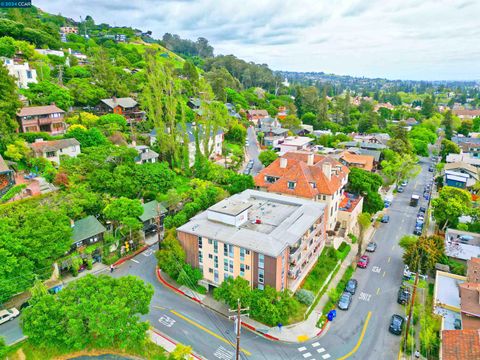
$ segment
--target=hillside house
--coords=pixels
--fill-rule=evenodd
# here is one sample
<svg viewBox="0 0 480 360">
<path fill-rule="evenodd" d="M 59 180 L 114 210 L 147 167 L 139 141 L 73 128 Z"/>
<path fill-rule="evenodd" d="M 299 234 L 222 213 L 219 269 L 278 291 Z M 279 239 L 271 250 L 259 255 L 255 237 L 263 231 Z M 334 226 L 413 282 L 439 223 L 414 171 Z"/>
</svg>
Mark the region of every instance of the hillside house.
<svg viewBox="0 0 480 360">
<path fill-rule="evenodd" d="M 10 75 L 15 78 L 16 85 L 20 89 L 28 89 L 28 84 L 33 83 L 37 83 L 37 73 L 35 69 L 31 68 L 27 62 L 19 63 L 11 59 L 7 58 L 3 58 L 3 63 L 7 69 L 9 74 Z"/>
<path fill-rule="evenodd" d="M 64 139 L 49 141 L 45 141 L 42 139 L 36 139 L 35 142 L 29 145 L 35 157 L 42 157 L 57 164 L 60 164 L 61 156 L 75 157 L 81 153 L 80 143 L 76 139 L 72 138 L 70 139 Z"/>
<path fill-rule="evenodd" d="M 121 115 L 125 117 L 128 123 L 136 122 L 141 121 L 145 119 L 145 112 L 141 110 L 139 105 L 137 101 L 130 97 L 118 98 L 114 97 L 110 99 L 101 99 L 100 103 L 96 107 L 96 112 L 101 115 L 106 114 L 112 113 Z"/>
<path fill-rule="evenodd" d="M 65 111 L 54 105 L 49 105 L 47 106 L 43 106 L 23 107 L 17 114 L 17 119 L 20 125 L 20 131 L 25 133 L 32 132 L 45 132 L 51 135 L 59 135 L 65 133 L 66 127 L 64 120 Z"/>
</svg>

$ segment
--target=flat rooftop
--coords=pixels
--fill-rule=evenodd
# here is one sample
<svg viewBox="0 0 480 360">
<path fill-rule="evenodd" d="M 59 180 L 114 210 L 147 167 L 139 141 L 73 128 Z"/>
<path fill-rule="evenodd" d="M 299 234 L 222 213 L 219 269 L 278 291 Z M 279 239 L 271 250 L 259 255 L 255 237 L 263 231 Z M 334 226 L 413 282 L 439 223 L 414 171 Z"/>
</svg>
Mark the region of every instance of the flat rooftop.
<svg viewBox="0 0 480 360">
<path fill-rule="evenodd" d="M 313 139 L 309 137 L 295 136 L 290 136 L 292 137 L 287 137 L 281 145 L 294 146 L 302 146 L 309 143 L 313 141 Z"/>
<path fill-rule="evenodd" d="M 445 249 L 446 255 L 459 259 L 468 260 L 473 257 L 480 257 L 480 234 L 448 228 L 445 235 Z"/>
<path fill-rule="evenodd" d="M 460 311 L 460 298 L 459 285 L 465 282 L 466 278 L 462 276 L 452 274 L 437 270 L 436 275 L 435 282 L 434 305 L 436 307 L 444 307 L 451 310 L 456 310 Z"/>
<path fill-rule="evenodd" d="M 278 256 L 286 247 L 294 245 L 303 235 L 319 218 L 323 217 L 325 205 L 311 201 L 294 197 L 253 190 L 248 190 L 232 196 L 214 205 L 207 210 L 195 216 L 187 223 L 176 230 L 220 241 L 274 257 Z M 208 210 L 231 216 L 235 216 L 247 210 L 248 220 L 238 227 L 221 222 L 208 219 Z"/>
</svg>

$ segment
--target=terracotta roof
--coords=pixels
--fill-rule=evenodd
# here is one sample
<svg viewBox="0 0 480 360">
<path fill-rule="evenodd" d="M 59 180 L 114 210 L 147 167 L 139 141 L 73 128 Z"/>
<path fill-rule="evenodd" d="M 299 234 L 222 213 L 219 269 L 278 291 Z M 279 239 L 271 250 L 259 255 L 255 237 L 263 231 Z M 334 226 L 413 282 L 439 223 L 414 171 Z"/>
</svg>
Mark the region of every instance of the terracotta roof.
<svg viewBox="0 0 480 360">
<path fill-rule="evenodd" d="M 475 117 L 476 116 L 480 116 L 480 109 L 473 110 L 459 109 L 455 109 L 457 110 L 453 110 L 453 113 L 458 116 L 471 116 Z"/>
<path fill-rule="evenodd" d="M 288 152 L 260 172 L 255 178 L 255 182 L 256 186 L 268 188 L 266 191 L 286 194 L 308 198 L 313 198 L 320 194 L 329 195 L 333 195 L 342 185 L 342 180 L 347 177 L 349 172 L 348 168 L 332 158 L 315 154 L 312 165 L 307 164 L 309 154 L 305 152 Z M 324 164 L 330 164 L 332 169 L 330 181 L 322 170 Z M 274 183 L 269 183 L 264 180 L 266 176 L 275 177 L 279 179 Z M 287 160 L 287 164 L 284 169 L 280 165 L 282 158 Z M 289 182 L 295 182 L 295 189 L 289 189 L 288 185 Z"/>
<path fill-rule="evenodd" d="M 359 165 L 358 167 L 363 169 L 367 171 L 372 171 L 373 169 L 374 157 L 369 155 L 364 155 L 356 154 L 346 151 L 345 150 L 340 157 L 340 159 L 345 161 L 346 165 L 356 167 L 354 166 Z"/>
<path fill-rule="evenodd" d="M 442 333 L 442 360 L 465 360 L 480 359 L 480 330 L 444 330 Z"/>
<path fill-rule="evenodd" d="M 29 145 L 35 153 L 43 153 L 53 151 L 58 151 L 58 150 L 73 146 L 79 146 L 80 144 L 77 139 L 71 138 L 69 139 L 64 139 L 49 141 L 40 141 L 33 143 Z"/>
<path fill-rule="evenodd" d="M 21 117 L 28 116 L 45 115 L 55 113 L 65 113 L 65 111 L 59 108 L 55 105 L 50 105 L 46 106 L 23 107 L 20 111 L 16 114 Z"/>
<path fill-rule="evenodd" d="M 480 317 L 480 305 L 479 301 L 480 297 L 480 283 L 465 282 L 459 285 L 460 291 L 461 311 L 466 314 L 478 317 Z"/>
<path fill-rule="evenodd" d="M 471 259 L 467 261 L 467 281 L 470 282 L 480 283 L 480 258 L 474 257 L 471 258 Z"/>
</svg>

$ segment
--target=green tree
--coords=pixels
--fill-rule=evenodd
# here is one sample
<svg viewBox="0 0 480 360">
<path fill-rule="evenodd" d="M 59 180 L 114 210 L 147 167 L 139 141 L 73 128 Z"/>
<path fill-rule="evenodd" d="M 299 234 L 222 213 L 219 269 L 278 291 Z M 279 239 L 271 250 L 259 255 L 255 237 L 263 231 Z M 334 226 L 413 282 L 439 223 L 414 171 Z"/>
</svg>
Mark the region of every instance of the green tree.
<svg viewBox="0 0 480 360">
<path fill-rule="evenodd" d="M 247 131 L 244 126 L 240 124 L 237 122 L 233 122 L 225 135 L 225 139 L 231 142 L 242 145 L 243 146 L 245 139 L 247 135 Z"/>
<path fill-rule="evenodd" d="M 79 141 L 82 148 L 85 148 L 95 146 L 99 146 L 107 144 L 108 142 L 107 138 L 104 136 L 100 130 L 94 127 L 89 129 L 84 128 L 82 125 L 73 125 L 69 127 L 69 128 L 66 134 L 66 138 L 74 138 Z"/>
<path fill-rule="evenodd" d="M 185 264 L 185 252 L 176 238 L 176 229 L 174 228 L 166 230 L 164 239 L 159 246 L 159 250 L 156 254 L 156 256 L 159 268 L 170 276 L 171 278 L 176 279 L 178 278 L 180 273 L 183 269 L 183 265 Z"/>
<path fill-rule="evenodd" d="M 447 155 L 452 154 L 460 154 L 461 150 L 459 146 L 450 140 L 446 139 L 443 139 L 441 143 L 441 147 L 440 154 L 442 158 L 442 161 L 445 161 Z"/>
<path fill-rule="evenodd" d="M 192 347 L 178 343 L 177 344 L 171 354 L 170 353 L 170 358 L 173 360 L 180 360 L 189 359 L 192 351 Z"/>
<path fill-rule="evenodd" d="M 448 186 L 444 186 L 440 192 L 438 198 L 432 199 L 433 215 L 439 227 L 443 230 L 448 226 L 454 228 L 458 223 L 458 219 L 460 216 L 468 214 L 469 210 L 472 207 L 471 196 L 466 190 Z"/>
<path fill-rule="evenodd" d="M 473 121 L 469 119 L 467 119 L 462 121 L 460 126 L 457 131 L 460 134 L 465 135 L 463 136 L 468 136 L 471 131 L 472 133 L 473 125 Z"/>
<path fill-rule="evenodd" d="M 28 99 L 32 105 L 49 105 L 54 103 L 60 108 L 66 111 L 72 106 L 74 102 L 69 90 L 69 89 L 60 86 L 52 83 L 48 81 L 43 81 L 38 83 L 29 83 L 29 88 L 21 91 Z"/>
<path fill-rule="evenodd" d="M 424 274 L 434 270 L 436 265 L 444 254 L 445 248 L 445 243 L 443 238 L 439 236 L 434 235 L 428 237 L 410 238 L 402 242 L 404 250 L 403 259 L 406 265 L 415 272 L 417 268 Z"/>
<path fill-rule="evenodd" d="M 433 116 L 434 112 L 434 101 L 432 96 L 426 96 L 423 102 L 421 112 L 425 117 L 430 118 Z"/>
<path fill-rule="evenodd" d="M 3 141 L 0 141 L 0 150 L 5 150 L 6 142 L 10 140 L 18 127 L 18 124 L 16 118 L 16 114 L 21 105 L 20 101 L 18 99 L 17 89 L 15 83 L 14 78 L 9 75 L 6 67 L 0 65 L 0 137 Z"/>
<path fill-rule="evenodd" d="M 122 197 L 113 200 L 110 204 L 106 206 L 103 212 L 105 216 L 108 220 L 112 220 L 115 228 L 122 224 L 127 226 L 132 227 L 132 223 L 139 222 L 138 217 L 143 214 L 143 208 L 140 201 L 136 199 L 132 200 L 124 197 Z"/>
<path fill-rule="evenodd" d="M 12 144 L 8 144 L 5 152 L 5 156 L 8 158 L 12 159 L 14 161 L 19 161 L 23 159 L 26 159 L 30 152 L 30 149 L 27 144 L 23 139 L 17 139 L 19 140 L 15 140 Z"/>
<path fill-rule="evenodd" d="M 241 307 L 249 307 L 251 303 L 251 299 L 252 295 L 250 285 L 248 281 L 241 277 L 234 278 L 230 277 L 223 282 L 218 288 L 214 289 L 213 295 L 216 300 L 220 300 L 224 302 L 231 308 L 237 308 L 237 300 L 240 299 Z"/>
<path fill-rule="evenodd" d="M 358 246 L 357 257 L 361 256 L 365 233 L 370 226 L 371 224 L 371 216 L 369 213 L 363 212 L 362 213 L 358 215 L 358 219 L 357 219 L 360 231 L 359 237 L 358 240 Z"/>
<path fill-rule="evenodd" d="M 210 84 L 215 95 L 216 100 L 226 103 L 227 97 L 225 90 L 227 88 L 239 90 L 241 86 L 239 80 L 232 76 L 228 71 L 228 70 L 222 67 L 223 68 L 215 68 L 205 74 L 205 78 Z"/>
<path fill-rule="evenodd" d="M 97 106 L 101 99 L 107 98 L 108 94 L 104 89 L 91 83 L 90 79 L 78 78 L 74 78 L 68 82 L 67 87 L 70 91 L 71 96 L 74 100 L 75 105 L 82 106 Z"/>
<path fill-rule="evenodd" d="M 13 58 L 15 54 L 15 41 L 12 37 L 6 36 L 0 38 L 0 56 L 3 56 L 9 58 Z"/>
<path fill-rule="evenodd" d="M 278 158 L 278 154 L 272 150 L 267 150 L 262 152 L 261 152 L 258 157 L 259 161 L 266 167 L 268 166 Z"/>
<path fill-rule="evenodd" d="M 403 180 L 408 180 L 413 178 L 417 176 L 421 170 L 420 166 L 416 164 L 417 160 L 414 156 L 407 154 L 400 155 L 397 153 L 395 153 L 391 150 L 387 150 L 383 152 L 386 154 L 385 159 L 381 162 L 382 170 L 383 175 L 386 177 L 389 183 L 398 183 Z"/>
<path fill-rule="evenodd" d="M 280 120 L 282 127 L 290 130 L 293 132 L 300 129 L 301 121 L 294 115 L 287 115 L 284 119 Z"/>
<path fill-rule="evenodd" d="M 445 137 L 446 139 L 451 140 L 451 139 L 453 135 L 453 116 L 451 110 L 449 110 L 444 114 L 443 127 L 444 125 Z"/>
<path fill-rule="evenodd" d="M 154 292 L 152 286 L 133 276 L 128 276 L 117 279 L 106 275 L 94 276 L 88 275 L 68 285 L 68 286 L 57 295 L 45 295 L 24 311 L 22 325 L 23 330 L 32 344 L 45 348 L 56 348 L 72 350 L 79 350 L 87 348 L 116 348 L 125 349 L 137 347 L 147 341 L 148 323 L 140 321 L 139 315 L 147 314 L 149 310 L 149 305 Z"/>
</svg>

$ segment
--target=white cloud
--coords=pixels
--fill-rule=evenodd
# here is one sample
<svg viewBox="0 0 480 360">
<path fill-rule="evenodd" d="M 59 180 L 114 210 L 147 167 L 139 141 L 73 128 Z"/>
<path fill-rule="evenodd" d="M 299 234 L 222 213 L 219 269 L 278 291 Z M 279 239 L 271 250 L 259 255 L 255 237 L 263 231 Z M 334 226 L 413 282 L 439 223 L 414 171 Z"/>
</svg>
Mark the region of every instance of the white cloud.
<svg viewBox="0 0 480 360">
<path fill-rule="evenodd" d="M 166 32 L 175 33 L 188 38 L 206 37 L 213 45 L 216 53 L 233 54 L 246 60 L 269 64 L 271 68 L 296 71 L 320 71 L 361 76 L 413 79 L 480 79 L 480 56 L 478 40 L 480 33 L 478 22 L 480 15 L 480 1 L 462 0 L 268 0 L 261 1 L 255 0 L 138 0 L 131 2 L 112 0 L 37 0 L 36 5 L 47 11 L 79 19 L 79 16 L 91 15 L 97 23 L 104 22 L 119 26 L 126 25 L 153 31 L 155 36 L 160 37 Z"/>
</svg>

